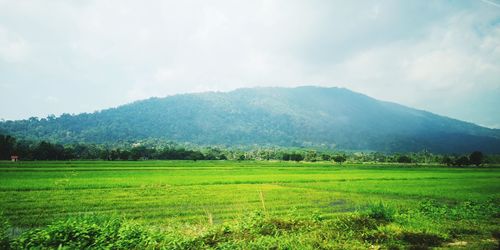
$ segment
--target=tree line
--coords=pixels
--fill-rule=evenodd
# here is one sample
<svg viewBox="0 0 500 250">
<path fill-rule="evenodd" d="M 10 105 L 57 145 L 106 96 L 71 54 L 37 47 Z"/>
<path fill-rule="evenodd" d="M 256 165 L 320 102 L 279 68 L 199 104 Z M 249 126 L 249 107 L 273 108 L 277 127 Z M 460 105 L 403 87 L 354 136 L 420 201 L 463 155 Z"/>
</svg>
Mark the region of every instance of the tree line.
<svg viewBox="0 0 500 250">
<path fill-rule="evenodd" d="M 98 144 L 73 144 L 65 145 L 44 141 L 17 140 L 12 136 L 0 134 L 0 160 L 9 160 L 14 155 L 19 156 L 20 160 L 146 160 L 150 159 L 161 160 L 240 160 L 260 160 L 303 161 L 313 162 L 318 161 L 332 161 L 340 164 L 347 162 L 404 163 L 424 164 L 439 163 L 453 166 L 480 165 L 486 163 L 500 163 L 500 155 L 484 155 L 478 151 L 464 155 L 448 155 L 434 154 L 427 151 L 399 154 L 401 153 L 388 154 L 377 152 L 336 152 L 297 148 L 260 148 L 246 149 L 211 147 L 202 147 L 192 146 L 188 148 L 174 143 L 165 144 L 155 143 L 133 143 L 126 145 L 113 146 Z"/>
</svg>

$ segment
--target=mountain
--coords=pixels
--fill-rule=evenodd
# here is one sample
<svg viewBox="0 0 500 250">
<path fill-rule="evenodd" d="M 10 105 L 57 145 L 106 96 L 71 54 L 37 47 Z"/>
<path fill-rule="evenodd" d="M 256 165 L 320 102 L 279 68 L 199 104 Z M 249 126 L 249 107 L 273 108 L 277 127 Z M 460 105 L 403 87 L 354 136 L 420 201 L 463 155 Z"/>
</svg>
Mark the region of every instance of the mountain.
<svg viewBox="0 0 500 250">
<path fill-rule="evenodd" d="M 370 150 L 388 152 L 418 151 L 425 149 L 435 152 L 469 152 L 475 150 L 500 153 L 500 131 L 414 109 L 393 103 L 381 101 L 343 88 L 329 88 L 306 86 L 294 88 L 249 88 L 226 92 L 212 92 L 178 95 L 162 98 L 153 98 L 97 112 L 46 118 L 0 122 L 0 133 L 7 133 L 21 138 L 42 139 L 66 143 L 84 142 L 91 143 L 106 143 L 129 142 L 146 139 L 157 139 L 181 142 L 187 142 L 202 145 L 312 147 L 344 150 Z"/>
</svg>

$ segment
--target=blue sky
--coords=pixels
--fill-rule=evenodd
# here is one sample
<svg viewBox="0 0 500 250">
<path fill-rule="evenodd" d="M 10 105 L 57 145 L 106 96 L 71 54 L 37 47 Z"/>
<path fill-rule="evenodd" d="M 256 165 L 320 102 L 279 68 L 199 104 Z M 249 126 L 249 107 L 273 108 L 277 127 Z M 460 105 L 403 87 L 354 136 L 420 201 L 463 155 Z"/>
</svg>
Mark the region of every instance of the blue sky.
<svg viewBox="0 0 500 250">
<path fill-rule="evenodd" d="M 226 91 L 242 87 L 263 86 L 298 86 L 303 85 L 340 86 L 378 98 L 491 127 L 500 127 L 500 0 L 424 1 L 419 0 L 391 1 L 295 1 L 291 0 L 273 1 L 27 1 L 0 1 L 0 119 L 23 119 L 33 116 L 44 117 L 50 114 L 90 112 L 154 96 L 165 96 L 181 93 L 208 91 Z"/>
</svg>

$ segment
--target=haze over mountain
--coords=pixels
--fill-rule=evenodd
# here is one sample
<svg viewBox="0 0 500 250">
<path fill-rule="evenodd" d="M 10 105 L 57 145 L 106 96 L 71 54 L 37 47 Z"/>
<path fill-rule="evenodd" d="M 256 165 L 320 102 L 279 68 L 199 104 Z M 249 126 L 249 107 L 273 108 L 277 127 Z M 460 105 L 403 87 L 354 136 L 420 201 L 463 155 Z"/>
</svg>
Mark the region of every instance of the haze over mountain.
<svg viewBox="0 0 500 250">
<path fill-rule="evenodd" d="M 417 151 L 426 149 L 435 152 L 469 152 L 475 150 L 486 152 L 500 152 L 500 130 L 487 128 L 389 102 L 380 101 L 359 93 L 342 88 L 330 88 L 305 86 L 294 88 L 280 88 L 274 87 L 240 89 L 229 92 L 210 92 L 178 95 L 162 98 L 153 98 L 89 114 L 67 115 L 38 120 L 34 118 L 18 121 L 8 121 L 0 123 L 0 131 L 20 138 L 41 139 L 67 143 L 85 142 L 90 143 L 103 143 L 132 142 L 145 139 L 158 139 L 179 142 L 187 142 L 200 145 L 314 147 L 339 150 L 369 150 L 389 152 Z"/>
</svg>

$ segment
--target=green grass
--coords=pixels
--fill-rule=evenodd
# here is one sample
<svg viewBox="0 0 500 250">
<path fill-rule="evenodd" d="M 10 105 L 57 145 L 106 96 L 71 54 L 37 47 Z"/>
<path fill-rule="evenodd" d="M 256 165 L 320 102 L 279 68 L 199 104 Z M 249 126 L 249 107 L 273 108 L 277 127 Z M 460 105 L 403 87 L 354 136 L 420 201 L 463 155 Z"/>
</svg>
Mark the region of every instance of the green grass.
<svg viewBox="0 0 500 250">
<path fill-rule="evenodd" d="M 117 217 L 160 231 L 151 235 L 174 229 L 189 240 L 200 240 L 198 247 L 240 246 L 254 248 L 252 243 L 270 246 L 290 241 L 291 246 L 317 246 L 311 248 L 342 248 L 342 244 L 364 247 L 373 245 L 419 247 L 457 247 L 464 242 L 468 248 L 494 248 L 498 246 L 496 236 L 500 230 L 500 168 L 447 168 L 439 166 L 385 165 L 381 164 L 337 165 L 329 163 L 297 163 L 291 162 L 175 161 L 113 162 L 93 161 L 77 161 L 73 162 L 0 162 L 0 211 L 10 224 L 9 237 L 14 238 L 26 230 L 45 227 L 53 223 L 83 216 L 112 218 Z M 241 223 L 255 211 L 261 211 L 265 216 L 261 219 L 272 224 L 274 220 L 293 220 L 301 226 L 272 235 L 257 233 L 258 237 L 245 238 Z M 354 231 L 350 241 L 341 241 L 342 235 L 323 235 L 320 230 L 336 230 L 332 224 L 353 216 L 365 217 L 377 220 L 368 227 L 359 229 L 363 236 Z M 219 227 L 229 223 L 233 234 L 211 245 L 199 238 L 214 230 L 224 230 Z M 323 237 L 334 237 L 339 244 L 321 243 Z"/>
</svg>

